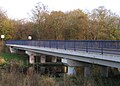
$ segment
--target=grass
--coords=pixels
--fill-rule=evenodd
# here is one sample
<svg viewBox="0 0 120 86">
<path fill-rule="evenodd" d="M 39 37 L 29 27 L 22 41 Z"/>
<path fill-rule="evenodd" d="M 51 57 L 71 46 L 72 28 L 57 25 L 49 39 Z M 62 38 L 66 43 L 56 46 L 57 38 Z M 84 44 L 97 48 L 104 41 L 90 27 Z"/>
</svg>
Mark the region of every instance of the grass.
<svg viewBox="0 0 120 86">
<path fill-rule="evenodd" d="M 0 57 L 5 59 L 5 61 L 10 62 L 12 60 L 20 61 L 23 62 L 23 65 L 27 65 L 28 61 L 27 63 L 27 56 L 25 55 L 16 54 L 8 53 L 0 53 Z"/>
<path fill-rule="evenodd" d="M 0 76 L 1 74 L 0 81 L 0 86 L 58 86 L 54 79 L 54 78 L 47 76 L 40 76 L 42 75 L 34 74 L 33 76 L 25 75 L 24 74 L 11 72 L 12 73 L 6 72 L 4 72 L 0 71 Z"/>
<path fill-rule="evenodd" d="M 25 56 L 20 55 L 18 54 L 6 53 L 1 53 L 0 56 L 4 58 L 9 60 L 13 59 L 20 60 L 24 60 L 22 61 L 26 60 Z M 24 58 L 23 59 L 23 57 L 24 57 Z"/>
<path fill-rule="evenodd" d="M 9 72 L 2 70 L 0 70 L 0 86 L 120 86 L 120 82 L 119 79 L 106 78 L 102 78 L 98 77 L 99 78 L 91 77 L 82 77 L 78 75 L 79 76 L 71 76 L 65 75 L 56 80 L 56 78 L 51 76 L 43 75 L 45 76 L 35 73 L 32 75 L 27 75 L 17 72 L 11 71 L 13 72 Z"/>
</svg>

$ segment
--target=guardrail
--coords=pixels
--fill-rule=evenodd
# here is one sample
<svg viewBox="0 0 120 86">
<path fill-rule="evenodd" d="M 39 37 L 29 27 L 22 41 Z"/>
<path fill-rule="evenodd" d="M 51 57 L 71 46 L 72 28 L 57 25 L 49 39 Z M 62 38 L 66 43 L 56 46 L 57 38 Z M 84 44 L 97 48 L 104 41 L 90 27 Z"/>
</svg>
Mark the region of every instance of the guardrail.
<svg viewBox="0 0 120 86">
<path fill-rule="evenodd" d="M 101 41 L 87 40 L 83 41 L 79 40 L 10 40 L 5 42 L 7 43 L 5 44 L 9 44 L 22 45 L 30 46 L 43 47 L 54 48 L 59 49 L 70 50 L 79 51 L 94 52 L 100 53 L 102 54 L 106 53 L 111 54 L 120 54 L 119 51 L 120 53 L 120 41 Z"/>
</svg>

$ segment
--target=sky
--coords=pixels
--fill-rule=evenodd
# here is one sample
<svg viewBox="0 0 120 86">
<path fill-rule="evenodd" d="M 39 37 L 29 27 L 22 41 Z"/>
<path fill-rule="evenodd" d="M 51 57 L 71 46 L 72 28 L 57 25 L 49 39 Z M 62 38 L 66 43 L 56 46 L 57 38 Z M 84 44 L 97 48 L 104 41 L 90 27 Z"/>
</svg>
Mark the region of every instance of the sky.
<svg viewBox="0 0 120 86">
<path fill-rule="evenodd" d="M 100 7 L 98 6 L 103 6 L 107 9 L 109 9 L 113 12 L 114 12 L 119 15 L 120 15 L 120 0 L 0 0 L 0 8 L 1 8 L 6 11 L 7 11 L 7 13 L 8 17 L 14 19 L 18 19 L 29 18 L 30 16 L 31 10 L 35 8 L 34 7 L 38 4 L 36 3 L 40 2 L 46 5 L 47 5 L 50 11 L 54 10 L 57 11 L 64 11 L 62 12 L 70 11 L 76 9 L 80 9 L 84 11 L 90 10 Z"/>
</svg>

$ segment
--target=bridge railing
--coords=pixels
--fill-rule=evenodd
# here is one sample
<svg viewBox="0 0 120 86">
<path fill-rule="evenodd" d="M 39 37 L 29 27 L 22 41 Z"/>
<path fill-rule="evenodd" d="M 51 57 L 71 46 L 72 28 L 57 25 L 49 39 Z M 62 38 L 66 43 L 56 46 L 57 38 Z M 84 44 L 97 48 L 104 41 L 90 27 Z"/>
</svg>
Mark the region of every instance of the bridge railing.
<svg viewBox="0 0 120 86">
<path fill-rule="evenodd" d="M 55 48 L 58 49 L 70 50 L 79 51 L 94 52 L 100 53 L 102 54 L 106 53 L 111 54 L 120 54 L 119 51 L 120 53 L 120 41 L 90 41 L 92 40 L 87 41 L 73 40 L 10 40 L 5 42 L 7 43 L 6 44 L 22 45 L 30 46 L 41 47 Z"/>
</svg>

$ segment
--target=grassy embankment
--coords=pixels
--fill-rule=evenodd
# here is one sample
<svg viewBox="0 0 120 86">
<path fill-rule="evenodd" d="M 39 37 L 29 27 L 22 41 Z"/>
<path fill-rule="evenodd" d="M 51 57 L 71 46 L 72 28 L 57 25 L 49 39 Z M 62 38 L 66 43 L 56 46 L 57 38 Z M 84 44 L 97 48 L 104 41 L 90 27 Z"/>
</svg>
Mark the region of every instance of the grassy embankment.
<svg viewBox="0 0 120 86">
<path fill-rule="evenodd" d="M 6 53 L 0 53 L 0 57 L 4 57 L 2 58 L 9 60 L 14 60 L 14 59 L 19 61 L 20 60 L 25 62 L 27 58 L 23 55 L 16 54 Z"/>
<path fill-rule="evenodd" d="M 22 66 L 28 65 L 27 64 L 27 56 L 18 54 L 4 53 L 0 53 L 0 58 L 3 58 L 5 60 L 6 64 L 8 64 L 12 61 L 14 61 L 21 62 Z"/>
</svg>

